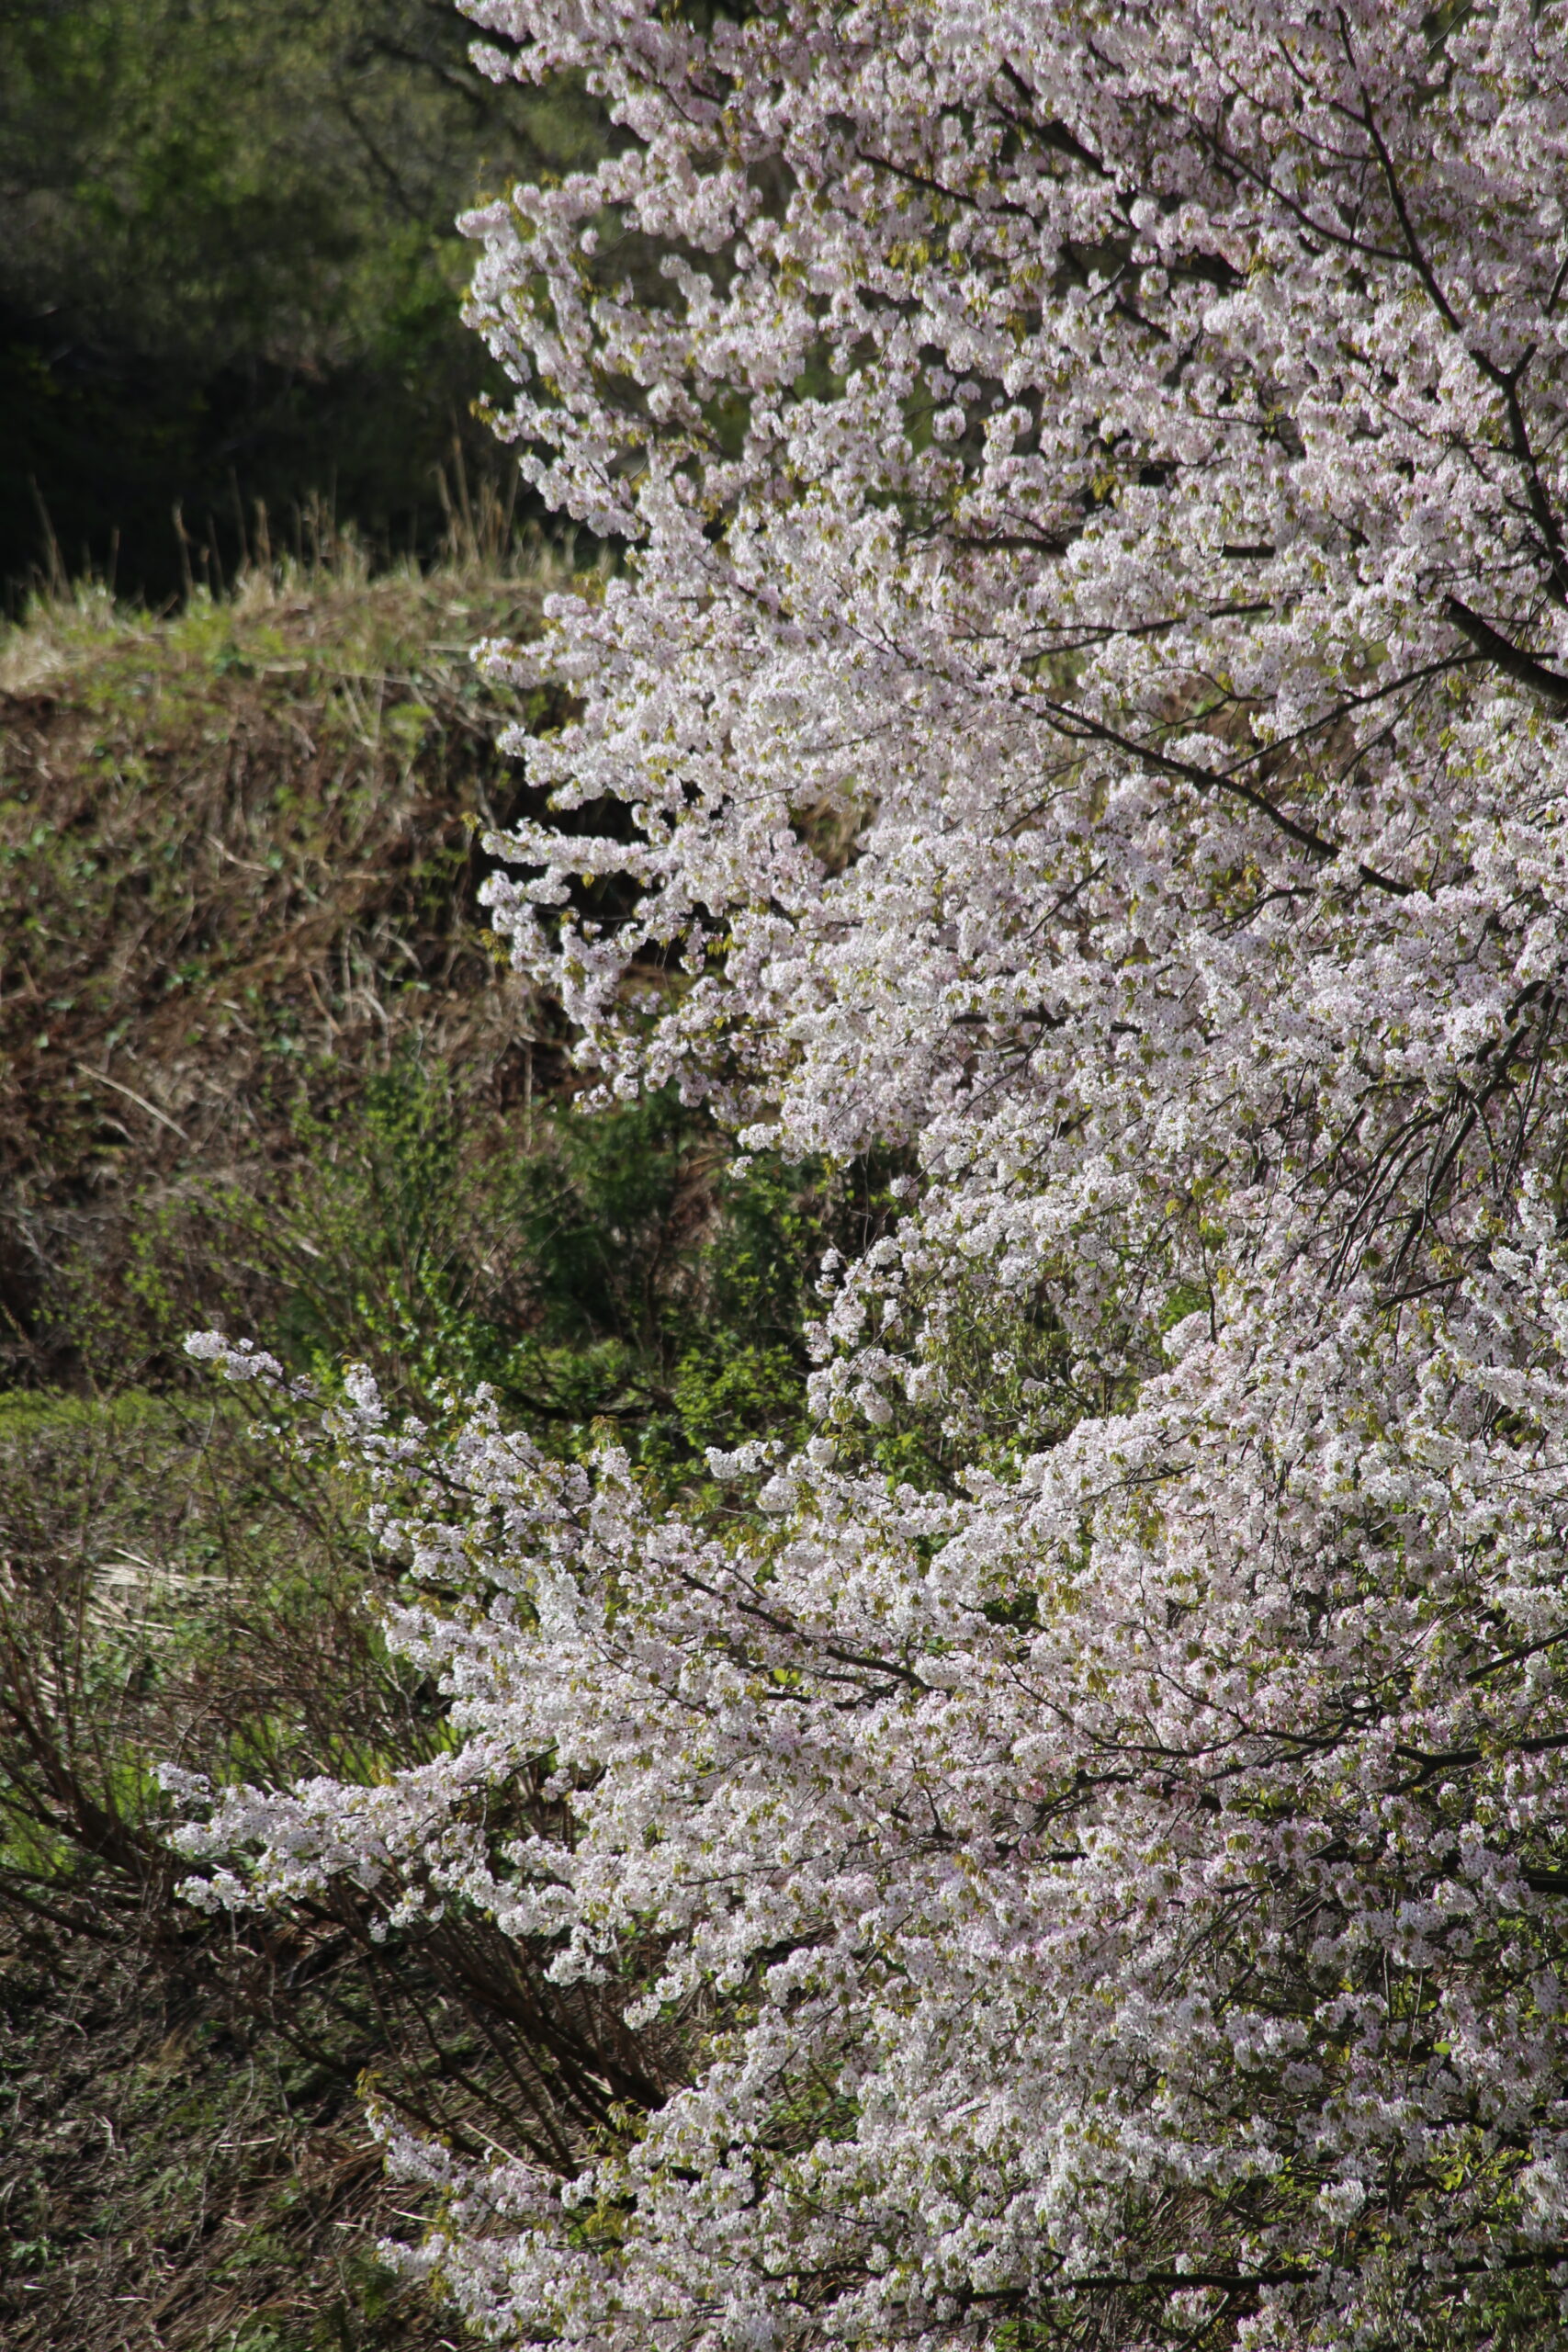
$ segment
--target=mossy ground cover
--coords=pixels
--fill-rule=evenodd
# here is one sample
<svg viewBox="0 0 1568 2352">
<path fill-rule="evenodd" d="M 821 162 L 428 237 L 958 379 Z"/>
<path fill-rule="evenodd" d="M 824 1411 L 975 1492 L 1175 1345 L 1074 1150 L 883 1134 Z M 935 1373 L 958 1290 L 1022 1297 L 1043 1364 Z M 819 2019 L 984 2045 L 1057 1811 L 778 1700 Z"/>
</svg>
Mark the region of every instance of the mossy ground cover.
<svg viewBox="0 0 1568 2352">
<path fill-rule="evenodd" d="M 738 1174 L 722 1136 L 667 1096 L 582 1115 L 555 1008 L 528 996 L 496 955 L 477 900 L 484 829 L 525 804 L 525 777 L 493 749 L 503 716 L 550 728 L 564 715 L 547 697 L 511 706 L 472 671 L 468 643 L 498 628 L 526 628 L 559 564 L 538 554 L 373 578 L 343 548 L 156 620 L 89 594 L 46 602 L 0 643 L 0 2334 L 21 2347 L 224 2346 L 231 2352 L 433 2346 L 449 2339 L 440 2311 L 401 2290 L 374 2253 L 378 2238 L 419 2230 L 419 2203 L 385 2183 L 359 2100 L 366 2075 L 411 2116 L 469 2146 L 526 2128 L 537 1963 L 473 1917 L 378 1943 L 352 1894 L 288 1920 L 214 1924 L 181 1902 L 156 1758 L 261 1776 L 396 1770 L 445 1738 L 441 1700 L 387 1660 L 367 1607 L 396 1572 L 365 1542 L 363 1494 L 328 1462 L 291 1452 L 188 1363 L 183 1333 L 216 1322 L 254 1335 L 330 1391 L 348 1360 L 371 1362 L 400 1410 L 489 1380 L 509 1419 L 567 1454 L 615 1433 L 658 1489 L 701 1486 L 706 1445 L 800 1431 L 807 1363 L 801 1336 L 822 1250 L 860 1245 L 889 1205 L 872 1170 L 848 1179 L 760 1160 Z"/>
</svg>

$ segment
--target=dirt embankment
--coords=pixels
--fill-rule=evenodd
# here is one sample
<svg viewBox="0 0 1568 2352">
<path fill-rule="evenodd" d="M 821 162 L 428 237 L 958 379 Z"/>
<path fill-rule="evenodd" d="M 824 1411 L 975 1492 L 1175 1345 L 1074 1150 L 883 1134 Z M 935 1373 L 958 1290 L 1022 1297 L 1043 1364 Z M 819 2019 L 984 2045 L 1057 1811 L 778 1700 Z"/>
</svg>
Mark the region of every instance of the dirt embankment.
<svg viewBox="0 0 1568 2352">
<path fill-rule="evenodd" d="M 475 828 L 504 820 L 520 799 L 520 773 L 493 748 L 505 700 L 475 675 L 466 650 L 479 634 L 529 626 L 541 582 L 471 574 L 368 582 L 340 571 L 265 587 L 164 622 L 130 620 L 86 601 L 50 611 L 12 639 L 0 669 L 0 1384 L 117 1379 L 134 1368 L 105 1353 L 158 1343 L 136 1295 L 139 1236 L 156 1224 L 165 1284 L 181 1261 L 183 1224 L 220 1189 L 258 1193 L 299 1153 L 300 1116 L 327 1117 L 401 1054 L 463 1071 L 463 1084 L 502 1110 L 536 1080 L 528 1007 L 486 941 L 474 891 L 483 863 Z M 197 1314 L 195 1295 L 169 1303 Z"/>
</svg>

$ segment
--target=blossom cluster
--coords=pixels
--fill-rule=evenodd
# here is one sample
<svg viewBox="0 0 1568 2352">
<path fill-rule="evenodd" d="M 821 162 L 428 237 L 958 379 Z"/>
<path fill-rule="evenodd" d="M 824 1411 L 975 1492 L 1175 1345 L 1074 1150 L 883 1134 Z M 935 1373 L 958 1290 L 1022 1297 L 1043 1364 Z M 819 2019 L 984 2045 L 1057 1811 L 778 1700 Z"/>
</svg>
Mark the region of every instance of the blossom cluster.
<svg viewBox="0 0 1568 2352">
<path fill-rule="evenodd" d="M 478 2168 L 392 2132 L 400 2159 L 449 2192 L 426 2262 L 492 2337 L 599 2347 L 1343 2345 L 1556 2333 L 1568 2263 L 1568 1270 L 1562 1009 L 1568 946 L 1568 13 L 1557 1 L 787 0 L 739 18 L 625 0 L 478 0 L 491 72 L 587 74 L 620 129 L 608 161 L 478 212 L 474 311 L 515 387 L 502 426 L 539 496 L 625 554 L 600 594 L 557 597 L 542 644 L 482 650 L 499 673 L 564 682 L 581 715 L 526 755 L 553 813 L 499 839 L 492 920 L 578 1025 L 582 1063 L 609 1092 L 674 1081 L 759 1148 L 902 1157 L 900 1221 L 860 1262 L 826 1269 L 809 1446 L 716 1458 L 729 1513 L 656 1510 L 622 1456 L 563 1470 L 476 1407 L 449 1440 L 391 1426 L 364 1389 L 338 1432 L 380 1486 L 384 1539 L 431 1588 L 388 1631 L 449 1694 L 451 1748 L 381 1785 L 226 1791 L 188 1842 L 215 1859 L 205 1900 L 288 1899 L 341 1871 L 387 1886 L 392 1932 L 431 1903 L 478 1903 L 643 2040 L 648 2084 L 553 2160 L 523 2150 Z M 939 1432 L 919 1476 L 889 1474 L 877 1438 L 917 1420 Z M 524 1773 L 543 1794 L 525 1830 L 485 1801 Z"/>
</svg>

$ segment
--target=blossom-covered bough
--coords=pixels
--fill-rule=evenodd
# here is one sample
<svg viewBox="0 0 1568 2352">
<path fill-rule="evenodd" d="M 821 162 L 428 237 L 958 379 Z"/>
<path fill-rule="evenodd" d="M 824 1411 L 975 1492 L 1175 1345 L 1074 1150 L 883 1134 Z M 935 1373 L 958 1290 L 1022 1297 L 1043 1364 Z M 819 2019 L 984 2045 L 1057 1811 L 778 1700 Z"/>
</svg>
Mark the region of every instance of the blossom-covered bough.
<svg viewBox="0 0 1568 2352">
<path fill-rule="evenodd" d="M 381 1879 L 398 1919 L 453 1900 L 489 1907 L 568 1997 L 593 1997 L 629 2052 L 592 2115 L 477 2167 L 394 2134 L 399 2158 L 451 2188 L 427 2261 L 495 2338 L 614 2348 L 1558 2342 L 1568 2272 L 1568 1283 L 1563 1027 L 1568 897 L 1568 13 L 1557 1 L 785 0 L 732 16 L 642 0 L 479 0 L 495 73 L 586 72 L 623 130 L 601 168 L 485 209 L 474 309 L 517 388 L 504 427 L 542 498 L 626 552 L 602 597 L 558 598 L 544 645 L 487 658 L 570 682 L 581 717 L 527 756 L 565 818 L 519 830 L 493 907 L 522 966 L 558 991 L 606 1088 L 678 1081 L 761 1149 L 904 1155 L 902 1222 L 859 1264 L 829 1268 L 809 1448 L 720 1459 L 728 1511 L 671 1516 L 612 1453 L 591 1473 L 551 1465 L 478 1408 L 443 1442 L 348 1407 L 342 1434 L 380 1483 L 386 1538 L 437 1591 L 390 1628 L 451 1693 L 451 1747 L 382 1786 L 227 1792 L 191 1844 L 215 1857 L 207 1900 L 285 1899 L 338 1871 Z"/>
</svg>

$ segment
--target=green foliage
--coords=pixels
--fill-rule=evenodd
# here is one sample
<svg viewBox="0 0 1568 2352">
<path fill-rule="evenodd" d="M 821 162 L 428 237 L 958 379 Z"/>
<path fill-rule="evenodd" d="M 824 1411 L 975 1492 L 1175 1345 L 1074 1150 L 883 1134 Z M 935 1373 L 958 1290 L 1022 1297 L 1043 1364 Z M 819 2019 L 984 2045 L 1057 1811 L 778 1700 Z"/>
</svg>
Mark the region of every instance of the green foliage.
<svg viewBox="0 0 1568 2352">
<path fill-rule="evenodd" d="M 592 159 L 604 141 L 602 119 L 583 92 L 558 86 L 547 96 L 491 85 L 467 62 L 469 29 L 446 0 L 7 0 L 0 9 L 0 391 L 13 433 L 0 515 L 0 576 L 44 560 L 30 473 L 71 564 L 85 545 L 103 566 L 118 527 L 120 581 L 160 594 L 180 586 L 183 564 L 231 571 L 252 531 L 251 501 L 266 501 L 280 532 L 313 492 L 382 543 L 428 547 L 443 526 L 434 470 L 461 435 L 469 466 L 484 463 L 485 437 L 468 424 L 469 402 L 498 382 L 458 319 L 469 254 L 452 223 L 481 192 Z M 170 511 L 180 502 L 192 543 L 182 554 Z"/>
<path fill-rule="evenodd" d="M 531 1106 L 523 1118 L 490 1114 L 446 1068 L 409 1049 L 325 1114 L 298 1099 L 289 1161 L 258 1190 L 192 1182 L 177 1204 L 150 1192 L 131 1216 L 127 1295 L 112 1345 L 138 1358 L 171 1358 L 199 1299 L 176 1257 L 175 1232 L 198 1249 L 208 1306 L 250 1302 L 249 1330 L 330 1393 L 347 1363 L 368 1363 L 395 1403 L 438 1414 L 446 1396 L 490 1385 L 507 1416 L 553 1451 L 581 1454 L 610 1427 L 650 1476 L 680 1479 L 699 1470 L 705 1450 L 763 1433 L 793 1441 L 802 1433 L 807 1360 L 801 1337 L 817 1266 L 854 1221 L 843 1189 L 817 1170 L 759 1159 L 739 1176 L 725 1168 L 722 1138 L 668 1093 L 583 1114 L 568 1096 Z"/>
<path fill-rule="evenodd" d="M 569 1091 L 552 1010 L 523 1001 L 497 965 L 474 907 L 476 824 L 503 817 L 521 788 L 490 744 L 498 713 L 461 659 L 466 641 L 524 610 L 546 582 L 473 574 L 367 579 L 351 563 L 150 624 L 85 603 L 45 607 L 8 650 L 18 687 L 0 762 L 0 922 L 16 958 L 0 1023 L 0 1324 L 9 1314 L 12 1378 L 180 1385 L 185 1332 L 212 1322 L 257 1335 L 298 1369 L 333 1380 L 346 1360 L 368 1360 L 394 1397 L 429 1412 L 444 1392 L 485 1382 L 551 1446 L 581 1451 L 604 1423 L 660 1477 L 689 1476 L 707 1445 L 800 1430 L 815 1272 L 829 1246 L 855 1249 L 890 1205 L 869 1170 L 851 1181 L 760 1159 L 730 1170 L 725 1139 L 669 1094 L 584 1115 Z M 514 715 L 547 727 L 557 714 L 538 697 Z"/>
</svg>

